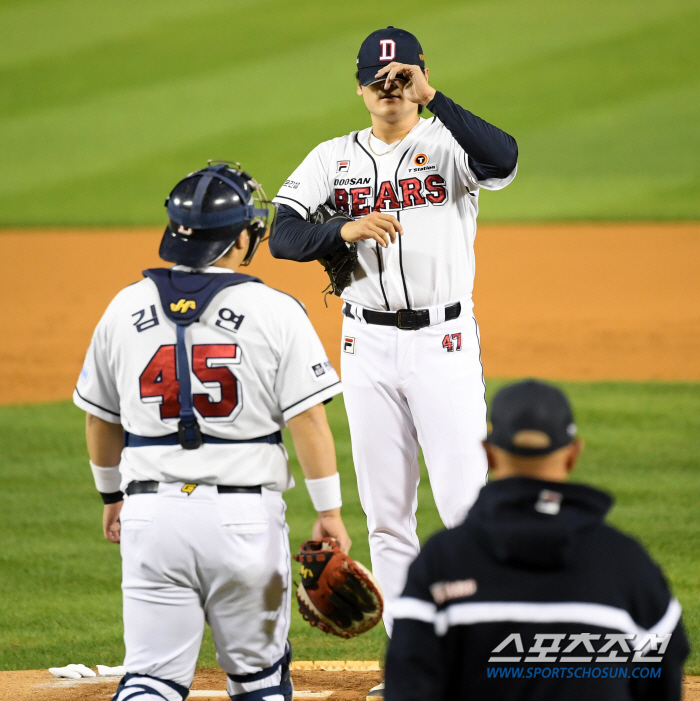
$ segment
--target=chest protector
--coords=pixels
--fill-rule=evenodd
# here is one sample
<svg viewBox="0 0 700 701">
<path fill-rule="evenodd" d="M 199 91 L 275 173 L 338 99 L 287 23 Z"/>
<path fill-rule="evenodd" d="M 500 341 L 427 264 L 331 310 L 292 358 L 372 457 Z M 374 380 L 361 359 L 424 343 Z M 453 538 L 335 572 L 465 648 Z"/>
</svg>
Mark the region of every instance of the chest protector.
<svg viewBox="0 0 700 701">
<path fill-rule="evenodd" d="M 181 447 L 186 450 L 198 449 L 203 443 L 202 434 L 193 407 L 193 398 L 191 388 L 190 364 L 186 348 L 186 335 L 187 327 L 198 321 L 216 294 L 225 288 L 249 282 L 262 283 L 258 278 L 238 273 L 193 273 L 163 268 L 156 268 L 143 271 L 143 275 L 153 281 L 157 288 L 164 313 L 176 326 L 176 363 L 180 386 L 180 407 L 177 437 Z"/>
</svg>

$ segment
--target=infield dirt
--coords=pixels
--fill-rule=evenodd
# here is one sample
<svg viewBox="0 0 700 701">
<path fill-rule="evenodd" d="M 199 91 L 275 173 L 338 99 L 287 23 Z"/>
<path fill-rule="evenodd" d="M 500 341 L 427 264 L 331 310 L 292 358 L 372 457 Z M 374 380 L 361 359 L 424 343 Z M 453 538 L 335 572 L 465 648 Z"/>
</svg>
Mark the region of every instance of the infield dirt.
<svg viewBox="0 0 700 701">
<path fill-rule="evenodd" d="M 118 682 L 117 678 L 90 678 L 76 681 L 55 678 L 46 670 L 0 672 L 0 697 L 14 701 L 108 701 L 114 693 Z M 335 672 L 329 671 L 297 671 L 292 672 L 296 701 L 313 701 L 320 698 L 326 698 L 330 701 L 365 701 L 367 691 L 381 681 L 382 672 L 358 671 Z M 222 691 L 226 689 L 226 674 L 220 669 L 197 668 L 191 691 Z M 198 701 L 218 701 L 222 695 L 197 696 Z M 333 692 L 328 696 L 300 695 L 299 691 L 320 692 Z"/>
<path fill-rule="evenodd" d="M 538 376 L 555 379 L 700 380 L 700 285 L 697 268 L 700 257 L 700 223 L 674 224 L 480 225 L 476 245 L 475 313 L 481 328 L 482 356 L 486 377 Z M 71 395 L 92 331 L 106 306 L 119 289 L 141 278 L 141 269 L 165 265 L 157 256 L 160 229 L 124 230 L 6 230 L 0 233 L 0 257 L 5 265 L 0 281 L 4 331 L 0 337 L 0 404 L 65 399 Z M 339 367 L 340 300 L 329 296 L 326 310 L 322 293 L 327 281 L 319 264 L 273 260 L 265 246 L 247 271 L 304 302 L 334 365 Z"/>
<path fill-rule="evenodd" d="M 58 680 L 46 670 L 0 672 L 0 693 L 2 698 L 17 701 L 108 701 L 116 688 L 118 680 L 100 678 L 86 679 L 75 682 L 71 680 Z M 326 698 L 330 701 L 364 701 L 367 691 L 381 680 L 381 672 L 366 672 L 294 671 L 295 701 L 312 701 L 320 696 L 297 696 L 298 691 L 333 692 Z M 226 686 L 226 676 L 220 669 L 198 669 L 191 690 L 223 691 Z M 686 677 L 684 683 L 684 701 L 700 701 L 700 677 Z M 216 701 L 224 697 L 218 696 L 197 696 L 198 701 Z"/>
</svg>

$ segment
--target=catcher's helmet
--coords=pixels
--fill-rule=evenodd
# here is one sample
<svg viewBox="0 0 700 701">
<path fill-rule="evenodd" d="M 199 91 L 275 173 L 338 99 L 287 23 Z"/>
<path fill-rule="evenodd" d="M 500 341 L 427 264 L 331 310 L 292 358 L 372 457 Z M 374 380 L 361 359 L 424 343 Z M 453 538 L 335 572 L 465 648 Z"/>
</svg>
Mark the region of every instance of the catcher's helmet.
<svg viewBox="0 0 700 701">
<path fill-rule="evenodd" d="M 174 187 L 165 203 L 169 219 L 159 250 L 159 255 L 163 260 L 195 268 L 204 268 L 224 256 L 233 245 L 242 231 L 247 228 L 250 236 L 250 244 L 242 265 L 249 265 L 274 216 L 274 205 L 268 201 L 261 186 L 235 162 L 209 160 L 207 168 L 191 173 Z"/>
</svg>

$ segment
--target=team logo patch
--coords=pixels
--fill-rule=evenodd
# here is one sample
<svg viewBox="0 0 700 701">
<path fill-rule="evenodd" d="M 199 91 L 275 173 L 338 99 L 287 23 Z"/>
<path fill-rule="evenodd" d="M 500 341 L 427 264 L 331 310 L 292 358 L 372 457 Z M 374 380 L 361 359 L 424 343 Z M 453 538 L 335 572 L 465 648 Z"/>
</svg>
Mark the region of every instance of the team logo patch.
<svg viewBox="0 0 700 701">
<path fill-rule="evenodd" d="M 563 497 L 561 493 L 549 490 L 542 490 L 539 495 L 539 499 L 535 506 L 535 510 L 542 514 L 555 515 L 559 513 L 561 506 L 561 502 Z"/>
<path fill-rule="evenodd" d="M 414 158 L 413 161 L 416 166 L 423 166 L 427 164 L 429 160 L 429 158 L 426 154 L 420 153 L 421 154 L 417 154 Z"/>
<path fill-rule="evenodd" d="M 196 484 L 186 484 L 182 486 L 181 492 L 185 493 L 189 496 L 196 489 L 198 485 Z"/>
<path fill-rule="evenodd" d="M 184 298 L 175 303 L 171 303 L 170 308 L 172 312 L 179 312 L 183 314 L 192 308 L 192 310 L 196 309 L 196 302 L 193 300 L 185 300 Z"/>
<path fill-rule="evenodd" d="M 337 172 L 348 172 L 350 167 L 350 161 L 348 160 L 342 160 L 337 162 Z"/>
<path fill-rule="evenodd" d="M 355 338 L 347 336 L 343 340 L 343 352 L 350 354 L 355 354 Z"/>
<path fill-rule="evenodd" d="M 333 371 L 333 368 L 329 360 L 323 360 L 325 361 L 314 364 L 310 366 L 311 371 L 315 377 L 316 380 L 322 377 L 327 373 Z"/>
<path fill-rule="evenodd" d="M 396 54 L 396 42 L 392 39 L 383 39 L 379 41 L 381 48 L 381 53 L 378 60 L 385 61 L 394 61 Z"/>
<path fill-rule="evenodd" d="M 322 376 L 326 372 L 322 364 L 318 362 L 318 364 L 313 365 L 311 369 L 315 376 L 318 377 Z"/>
</svg>

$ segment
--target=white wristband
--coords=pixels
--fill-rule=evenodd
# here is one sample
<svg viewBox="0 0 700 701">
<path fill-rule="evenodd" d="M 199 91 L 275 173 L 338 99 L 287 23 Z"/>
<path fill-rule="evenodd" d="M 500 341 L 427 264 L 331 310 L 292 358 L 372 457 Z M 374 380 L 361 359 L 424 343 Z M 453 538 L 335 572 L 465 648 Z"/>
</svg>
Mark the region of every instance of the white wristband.
<svg viewBox="0 0 700 701">
<path fill-rule="evenodd" d="M 90 460 L 90 466 L 92 470 L 95 483 L 97 490 L 101 493 L 111 494 L 120 491 L 121 478 L 119 465 L 112 467 L 101 467 L 96 465 Z"/>
<path fill-rule="evenodd" d="M 305 483 L 315 509 L 319 512 L 326 511 L 342 507 L 342 502 L 339 473 L 326 477 L 313 479 L 305 479 Z"/>
</svg>

